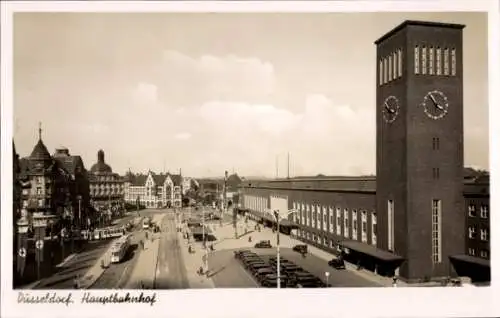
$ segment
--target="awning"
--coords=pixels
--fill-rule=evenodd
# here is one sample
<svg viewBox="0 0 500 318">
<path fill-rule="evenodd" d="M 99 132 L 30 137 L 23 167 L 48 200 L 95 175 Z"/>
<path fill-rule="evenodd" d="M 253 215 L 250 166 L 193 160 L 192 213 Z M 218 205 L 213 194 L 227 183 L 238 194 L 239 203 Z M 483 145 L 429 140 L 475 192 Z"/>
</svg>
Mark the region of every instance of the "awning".
<svg viewBox="0 0 500 318">
<path fill-rule="evenodd" d="M 374 246 L 359 242 L 355 241 L 342 241 L 341 244 L 344 247 L 346 247 L 358 252 L 360 252 L 371 256 L 384 261 L 391 261 L 404 260 L 404 258 L 400 256 L 378 248 Z"/>
<path fill-rule="evenodd" d="M 451 258 L 449 259 L 461 261 L 463 262 L 470 263 L 486 267 L 490 267 L 490 260 L 488 260 L 481 258 L 468 255 L 454 255 L 449 257 Z"/>
</svg>

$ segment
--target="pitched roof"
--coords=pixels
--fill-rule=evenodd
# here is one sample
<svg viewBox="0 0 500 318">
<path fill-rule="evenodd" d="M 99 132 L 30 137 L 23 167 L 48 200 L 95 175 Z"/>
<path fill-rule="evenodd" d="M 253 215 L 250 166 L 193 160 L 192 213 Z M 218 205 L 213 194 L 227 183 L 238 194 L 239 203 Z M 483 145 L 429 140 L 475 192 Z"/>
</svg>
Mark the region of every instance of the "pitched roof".
<svg viewBox="0 0 500 318">
<path fill-rule="evenodd" d="M 30 156 L 30 159 L 35 160 L 48 161 L 52 158 L 49 152 L 41 139 L 40 138 L 38 142 L 35 146 Z"/>
<path fill-rule="evenodd" d="M 172 180 L 174 185 L 176 186 L 180 186 L 182 182 L 182 176 L 179 174 L 170 174 L 170 176 Z"/>
<path fill-rule="evenodd" d="M 154 181 L 157 186 L 162 186 L 164 184 L 165 180 L 167 177 L 167 175 L 163 174 L 164 173 L 158 174 L 152 173 L 152 176 Z"/>
<path fill-rule="evenodd" d="M 144 186 L 146 182 L 147 178 L 147 175 L 141 174 L 131 174 L 133 175 L 129 175 L 128 183 L 129 182 L 130 182 L 132 186 Z"/>
<path fill-rule="evenodd" d="M 83 171 L 85 168 L 81 156 L 57 156 L 53 158 L 65 169 L 65 170 L 73 175 L 74 175 L 79 165 L 82 169 Z"/>
</svg>

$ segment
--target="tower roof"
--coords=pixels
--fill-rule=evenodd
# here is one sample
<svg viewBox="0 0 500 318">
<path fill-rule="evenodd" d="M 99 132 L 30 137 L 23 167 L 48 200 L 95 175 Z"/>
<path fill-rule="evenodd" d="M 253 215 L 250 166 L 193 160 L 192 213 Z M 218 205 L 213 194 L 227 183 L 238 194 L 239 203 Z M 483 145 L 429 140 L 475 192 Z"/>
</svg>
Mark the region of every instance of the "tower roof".
<svg viewBox="0 0 500 318">
<path fill-rule="evenodd" d="M 397 26 L 390 31 L 385 34 L 377 40 L 375 42 L 377 45 L 390 37 L 394 34 L 408 26 L 415 26 L 436 27 L 441 28 L 458 29 L 462 29 L 466 26 L 461 24 L 445 23 L 439 22 L 419 21 L 411 20 L 407 20 Z"/>
<path fill-rule="evenodd" d="M 49 152 L 44 144 L 42 140 L 42 134 L 41 123 L 39 123 L 39 138 L 38 142 L 35 146 L 30 156 L 31 161 L 32 160 L 41 161 L 49 161 L 51 160 L 51 156 Z"/>
<path fill-rule="evenodd" d="M 40 139 L 36 145 L 35 146 L 30 156 L 30 159 L 35 160 L 46 161 L 51 160 L 51 156 L 49 152 L 41 139 Z"/>
<path fill-rule="evenodd" d="M 112 169 L 109 165 L 105 163 L 105 157 L 104 152 L 103 150 L 99 150 L 97 155 L 98 157 L 97 163 L 93 164 L 91 168 L 91 172 L 99 174 L 100 173 L 112 173 Z"/>
</svg>

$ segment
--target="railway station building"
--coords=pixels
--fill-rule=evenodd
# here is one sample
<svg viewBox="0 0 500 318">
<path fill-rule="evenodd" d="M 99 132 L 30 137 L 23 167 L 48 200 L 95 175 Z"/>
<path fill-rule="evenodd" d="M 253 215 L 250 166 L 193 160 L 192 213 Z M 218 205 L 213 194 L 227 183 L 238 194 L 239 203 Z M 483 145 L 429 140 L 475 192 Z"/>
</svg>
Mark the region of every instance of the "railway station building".
<svg viewBox="0 0 500 318">
<path fill-rule="evenodd" d="M 346 260 L 385 276 L 395 275 L 410 284 L 464 275 L 475 281 L 490 281 L 489 248 L 489 179 L 487 175 L 469 177 L 464 171 L 462 33 L 464 25 L 417 21 L 405 21 L 376 41 L 376 98 L 374 102 L 376 114 L 376 176 L 304 178 L 297 178 L 267 181 L 245 181 L 241 187 L 240 212 L 269 225 L 276 225 L 272 211 L 279 210 L 282 215 L 291 210 L 295 210 L 280 227 L 280 231 L 288 233 L 307 243 L 334 253 L 345 252 Z"/>
</svg>

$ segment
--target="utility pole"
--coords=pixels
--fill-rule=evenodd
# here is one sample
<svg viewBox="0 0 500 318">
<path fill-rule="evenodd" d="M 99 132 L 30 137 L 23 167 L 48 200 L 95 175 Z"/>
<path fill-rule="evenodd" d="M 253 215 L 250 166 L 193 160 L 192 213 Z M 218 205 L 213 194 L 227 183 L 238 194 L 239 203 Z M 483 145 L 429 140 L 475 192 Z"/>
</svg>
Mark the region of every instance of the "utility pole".
<svg viewBox="0 0 500 318">
<path fill-rule="evenodd" d="M 224 177 L 223 199 L 224 209 L 225 213 L 227 213 L 227 186 L 228 172 L 226 169 Z"/>
<path fill-rule="evenodd" d="M 287 179 L 291 178 L 290 177 L 290 153 L 288 153 L 287 156 Z"/>
<path fill-rule="evenodd" d="M 278 157 L 276 154 L 275 161 L 275 178 L 278 179 L 278 174 L 279 176 L 278 171 L 279 173 L 278 168 L 279 164 L 278 163 Z"/>
</svg>

